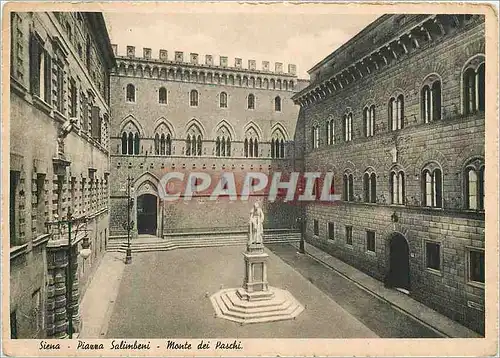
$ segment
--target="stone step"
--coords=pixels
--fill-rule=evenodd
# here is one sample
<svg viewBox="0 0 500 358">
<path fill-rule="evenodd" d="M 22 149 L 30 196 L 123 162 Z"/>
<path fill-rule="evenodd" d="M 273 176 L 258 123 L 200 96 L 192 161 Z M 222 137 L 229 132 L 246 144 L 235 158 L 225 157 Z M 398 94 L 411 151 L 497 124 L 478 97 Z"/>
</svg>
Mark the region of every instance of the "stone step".
<svg viewBox="0 0 500 358">
<path fill-rule="evenodd" d="M 227 306 L 222 297 L 224 295 L 214 295 L 214 301 L 218 308 L 219 314 L 224 318 L 242 323 L 253 323 L 274 321 L 290 319 L 296 317 L 304 308 L 292 298 L 288 299 L 284 305 L 266 306 L 264 310 L 257 311 L 249 310 L 236 310 L 234 306 Z"/>
<path fill-rule="evenodd" d="M 253 314 L 266 313 L 266 314 L 274 312 L 278 314 L 287 310 L 293 303 L 292 301 L 283 298 L 282 302 L 277 302 L 276 304 L 268 305 L 263 305 L 251 307 L 245 307 L 231 299 L 231 292 L 225 293 L 227 294 L 222 294 L 219 298 L 224 304 L 227 308 L 234 312 L 242 314 Z M 236 295 L 234 292 L 233 294 L 235 297 Z M 263 301 L 259 303 L 264 303 Z"/>
</svg>

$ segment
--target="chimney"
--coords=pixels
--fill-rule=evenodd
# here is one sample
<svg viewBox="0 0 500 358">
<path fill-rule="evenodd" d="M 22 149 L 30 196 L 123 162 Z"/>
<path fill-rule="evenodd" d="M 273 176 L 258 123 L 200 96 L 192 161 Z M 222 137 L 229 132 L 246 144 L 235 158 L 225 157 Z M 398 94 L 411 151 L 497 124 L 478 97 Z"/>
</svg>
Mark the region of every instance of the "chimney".
<svg viewBox="0 0 500 358">
<path fill-rule="evenodd" d="M 135 46 L 127 46 L 127 57 L 134 58 L 135 56 Z"/>
<path fill-rule="evenodd" d="M 228 60 L 227 56 L 220 56 L 220 66 L 225 67 L 229 66 L 228 65 Z"/>
<path fill-rule="evenodd" d="M 265 71 L 269 71 L 269 61 L 262 61 L 262 70 Z"/>
<path fill-rule="evenodd" d="M 288 67 L 288 73 L 292 75 L 296 75 L 296 65 L 294 64 L 289 64 Z"/>
<path fill-rule="evenodd" d="M 206 55 L 206 62 L 205 60 L 206 65 L 213 66 L 213 56 L 211 55 Z"/>
<path fill-rule="evenodd" d="M 241 69 L 242 67 L 242 59 L 240 58 L 235 58 L 235 68 Z"/>
<path fill-rule="evenodd" d="M 175 51 L 175 62 L 183 62 L 183 52 L 181 51 Z"/>
<path fill-rule="evenodd" d="M 254 60 L 248 60 L 248 69 L 251 70 L 256 70 L 256 61 Z"/>
<path fill-rule="evenodd" d="M 143 57 L 146 59 L 151 59 L 151 48 L 143 48 Z"/>
<path fill-rule="evenodd" d="M 275 72 L 278 73 L 282 73 L 283 71 L 283 63 L 277 62 L 275 64 Z"/>
<path fill-rule="evenodd" d="M 198 54 L 194 53 L 190 53 L 190 63 L 193 64 L 197 65 L 198 63 Z"/>
<path fill-rule="evenodd" d="M 167 60 L 168 62 L 168 51 L 163 49 L 160 49 L 159 52 L 159 57 L 160 61 L 166 62 Z"/>
<path fill-rule="evenodd" d="M 112 44 L 111 47 L 112 45 L 112 49 L 115 56 L 117 56 L 117 44 Z"/>
</svg>

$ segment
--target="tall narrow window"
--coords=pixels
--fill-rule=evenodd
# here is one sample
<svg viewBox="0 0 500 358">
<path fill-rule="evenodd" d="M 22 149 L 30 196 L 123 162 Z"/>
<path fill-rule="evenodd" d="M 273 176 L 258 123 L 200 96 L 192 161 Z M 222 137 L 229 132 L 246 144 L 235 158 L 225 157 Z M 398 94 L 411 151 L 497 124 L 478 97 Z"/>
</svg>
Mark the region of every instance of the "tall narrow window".
<svg viewBox="0 0 500 358">
<path fill-rule="evenodd" d="M 202 140 L 201 135 L 198 135 L 197 142 L 197 155 L 200 156 L 202 155 Z"/>
<path fill-rule="evenodd" d="M 319 224 L 318 220 L 315 219 L 313 222 L 313 226 L 314 234 L 315 236 L 319 236 Z"/>
<path fill-rule="evenodd" d="M 473 62 L 481 61 L 481 59 L 474 59 L 467 67 L 463 74 L 463 83 L 464 113 L 467 114 L 475 113 L 477 111 L 484 111 L 485 107 L 485 65 L 483 61 L 479 65 Z"/>
<path fill-rule="evenodd" d="M 345 226 L 345 232 L 346 244 L 348 245 L 352 245 L 353 243 L 352 230 L 352 226 Z"/>
<path fill-rule="evenodd" d="M 363 177 L 364 197 L 364 201 L 370 203 L 376 203 L 376 175 L 377 174 L 373 173 L 366 172 Z"/>
<path fill-rule="evenodd" d="M 274 107 L 276 112 L 281 112 L 281 105 L 282 107 L 281 98 L 278 96 L 276 96 L 274 100 Z"/>
<path fill-rule="evenodd" d="M 319 124 L 318 126 L 317 124 L 312 127 L 312 145 L 313 149 L 319 148 L 320 144 L 320 139 L 319 134 L 320 136 L 319 129 Z"/>
<path fill-rule="evenodd" d="M 192 155 L 191 154 L 191 137 L 188 133 L 186 140 L 186 144 L 185 142 L 186 148 L 185 155 L 188 156 Z"/>
<path fill-rule="evenodd" d="M 430 165 L 424 169 L 422 173 L 422 181 L 423 194 L 424 206 L 442 208 L 442 177 L 440 169 L 434 165 Z"/>
<path fill-rule="evenodd" d="M 166 88 L 162 87 L 159 90 L 159 103 L 162 104 L 166 104 L 167 102 L 167 92 Z"/>
<path fill-rule="evenodd" d="M 77 91 L 76 85 L 74 79 L 71 79 L 70 82 L 70 117 L 77 117 L 77 102 L 78 104 Z"/>
<path fill-rule="evenodd" d="M 329 222 L 328 225 L 328 239 L 330 240 L 334 240 L 335 238 L 335 226 L 333 222 Z"/>
<path fill-rule="evenodd" d="M 363 111 L 363 125 L 364 133 L 365 137 L 370 137 L 374 135 L 374 131 L 375 111 L 375 106 L 373 105 L 369 107 L 365 107 Z"/>
<path fill-rule="evenodd" d="M 389 128 L 393 131 L 401 129 L 404 127 L 404 96 L 401 94 L 396 97 L 392 97 L 389 101 L 388 112 L 389 110 Z"/>
<path fill-rule="evenodd" d="M 45 174 L 37 174 L 36 181 L 36 206 L 37 204 L 36 211 L 37 224 L 36 226 L 38 235 L 45 232 L 45 199 L 46 201 L 45 194 Z"/>
<path fill-rule="evenodd" d="M 436 242 L 425 242 L 426 260 L 426 267 L 429 269 L 436 270 L 440 270 L 441 268 L 441 263 L 440 244 Z"/>
<path fill-rule="evenodd" d="M 405 185 L 404 172 L 400 170 L 400 171 L 395 170 L 390 172 L 390 184 L 391 204 L 397 204 L 401 205 L 404 204 L 405 192 Z"/>
<path fill-rule="evenodd" d="M 250 109 L 254 109 L 255 107 L 255 96 L 253 94 L 249 94 L 248 99 L 247 108 Z"/>
<path fill-rule="evenodd" d="M 422 118 L 425 124 L 436 120 L 441 120 L 441 84 L 439 80 L 432 81 L 432 77 L 428 84 L 424 85 L 421 91 L 421 108 Z"/>
<path fill-rule="evenodd" d="M 469 281 L 484 283 L 485 281 L 484 251 L 470 250 L 469 253 Z"/>
<path fill-rule="evenodd" d="M 166 153 L 166 141 L 165 136 L 162 132 L 160 139 L 160 153 L 161 155 L 165 155 Z"/>
<path fill-rule="evenodd" d="M 370 230 L 367 230 L 366 233 L 366 250 L 369 252 L 375 252 L 375 232 Z"/>
<path fill-rule="evenodd" d="M 190 106 L 196 107 L 197 105 L 198 107 L 198 92 L 195 90 L 191 90 L 190 95 Z"/>
<path fill-rule="evenodd" d="M 352 131 L 353 125 L 352 120 L 353 120 L 352 116 L 352 112 L 348 112 L 350 113 L 345 114 L 343 119 L 344 135 L 344 139 L 347 143 L 348 142 L 352 140 Z"/>
<path fill-rule="evenodd" d="M 123 132 L 122 137 L 121 146 L 122 150 L 122 154 L 127 154 L 128 152 L 128 137 L 126 132 Z"/>
<path fill-rule="evenodd" d="M 335 143 L 335 135 L 334 120 L 332 119 L 326 121 L 326 143 L 329 145 L 331 145 Z"/>
<path fill-rule="evenodd" d="M 136 101 L 135 90 L 135 86 L 132 84 L 128 84 L 126 87 L 126 98 L 127 102 L 134 102 Z"/>
<path fill-rule="evenodd" d="M 10 171 L 10 188 L 9 213 L 10 235 L 10 247 L 15 246 L 19 244 L 18 239 L 17 224 L 18 226 L 18 192 L 20 176 L 20 172 L 16 171 Z"/>
<path fill-rule="evenodd" d="M 225 92 L 221 92 L 220 95 L 220 108 L 227 108 L 228 105 L 227 100 L 227 93 Z"/>
<path fill-rule="evenodd" d="M 61 113 L 65 112 L 64 111 L 64 71 L 63 66 L 61 63 L 57 63 L 55 67 L 56 67 L 56 87 L 57 91 L 56 96 L 56 109 Z"/>
<path fill-rule="evenodd" d="M 474 160 L 467 165 L 465 171 L 465 175 L 464 180 L 465 184 L 465 188 L 466 208 L 472 210 L 484 210 L 484 163 L 480 160 Z"/>
<path fill-rule="evenodd" d="M 158 133 L 156 133 L 155 136 L 154 143 L 155 151 L 155 155 L 159 155 L 160 153 L 160 138 Z"/>
<path fill-rule="evenodd" d="M 134 140 L 134 153 L 132 154 L 138 155 L 140 151 L 140 143 L 139 134 L 137 133 L 135 133 Z"/>
<path fill-rule="evenodd" d="M 354 201 L 354 197 L 353 178 L 353 174 L 351 173 L 345 173 L 343 179 L 343 196 L 345 201 Z"/>
</svg>

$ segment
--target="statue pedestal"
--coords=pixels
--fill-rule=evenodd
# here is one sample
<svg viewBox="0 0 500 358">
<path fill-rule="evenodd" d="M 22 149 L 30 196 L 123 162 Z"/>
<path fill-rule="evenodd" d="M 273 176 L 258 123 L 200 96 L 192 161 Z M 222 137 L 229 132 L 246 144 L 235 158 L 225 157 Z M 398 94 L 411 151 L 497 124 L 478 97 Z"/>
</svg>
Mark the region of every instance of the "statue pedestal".
<svg viewBox="0 0 500 358">
<path fill-rule="evenodd" d="M 273 292 L 269 290 L 269 287 L 267 279 L 267 262 L 269 257 L 267 253 L 264 252 L 263 247 L 258 247 L 252 248 L 248 245 L 247 252 L 243 253 L 245 265 L 245 273 L 243 287 L 237 290 L 238 297 L 244 300 L 251 301 L 266 300 L 272 298 Z"/>
<path fill-rule="evenodd" d="M 267 279 L 267 271 L 269 255 L 264 251 L 264 247 L 262 243 L 253 243 L 246 246 L 247 250 L 243 253 L 245 268 L 245 274 L 242 287 L 225 289 L 221 290 L 210 297 L 213 306 L 215 311 L 215 316 L 242 324 L 259 323 L 294 319 L 305 309 L 288 291 L 269 286 Z"/>
</svg>

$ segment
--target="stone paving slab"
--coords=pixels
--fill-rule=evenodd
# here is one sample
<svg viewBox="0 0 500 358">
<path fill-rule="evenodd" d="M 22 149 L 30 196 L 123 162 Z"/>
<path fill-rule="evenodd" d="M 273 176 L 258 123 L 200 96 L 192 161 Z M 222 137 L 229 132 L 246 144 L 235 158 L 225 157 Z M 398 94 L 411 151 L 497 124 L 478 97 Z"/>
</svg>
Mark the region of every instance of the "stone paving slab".
<svg viewBox="0 0 500 358">
<path fill-rule="evenodd" d="M 191 338 L 214 337 L 264 338 L 377 338 L 376 334 L 273 253 L 266 249 L 269 255 L 269 283 L 274 286 L 286 289 L 301 303 L 305 306 L 305 310 L 294 320 L 243 325 L 216 317 L 209 296 L 223 288 L 239 287 L 243 284 L 244 266 L 243 254 L 245 246 L 177 250 L 166 252 L 144 253 L 135 255 L 133 263 L 125 267 L 122 281 L 105 338 Z"/>
<path fill-rule="evenodd" d="M 80 304 L 80 314 L 82 321 L 82 329 L 78 338 L 104 338 L 101 333 L 105 333 L 108 322 L 116 300 L 125 266 L 123 253 L 107 252 L 102 259 L 84 295 Z"/>
<path fill-rule="evenodd" d="M 383 283 L 357 269 L 334 257 L 309 243 L 305 243 L 305 249 L 307 254 L 325 264 L 383 300 L 400 309 L 409 315 L 426 324 L 448 337 L 473 338 L 480 338 L 482 336 L 430 308 L 407 295 L 398 291 L 384 287 Z"/>
</svg>

